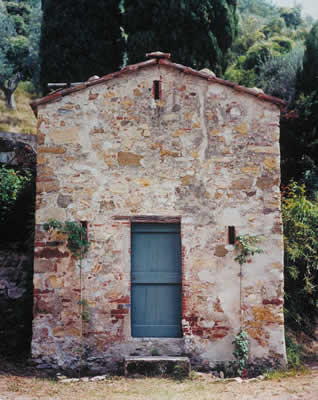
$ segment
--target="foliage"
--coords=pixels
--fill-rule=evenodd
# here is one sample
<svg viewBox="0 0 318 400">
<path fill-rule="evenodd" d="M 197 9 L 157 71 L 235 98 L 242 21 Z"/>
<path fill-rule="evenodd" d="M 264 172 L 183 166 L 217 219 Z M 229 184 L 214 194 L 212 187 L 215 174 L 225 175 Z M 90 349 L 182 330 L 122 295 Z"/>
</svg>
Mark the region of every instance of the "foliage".
<svg viewBox="0 0 318 400">
<path fill-rule="evenodd" d="M 233 342 L 234 346 L 233 356 L 235 357 L 237 364 L 237 372 L 239 376 L 243 376 L 242 375 L 246 367 L 248 358 L 248 347 L 249 343 L 248 338 L 248 333 L 243 330 L 241 330 L 235 337 Z"/>
<path fill-rule="evenodd" d="M 174 1 L 150 0 L 146 1 L 140 0 L 125 0 L 124 29 L 128 36 L 127 41 L 128 62 L 133 63 L 144 59 L 146 53 L 157 50 L 171 52 L 175 61 L 199 69 L 207 67 L 219 73 L 223 70 L 226 52 L 230 48 L 237 31 L 236 0 L 182 0 Z"/>
<path fill-rule="evenodd" d="M 13 67 L 10 63 L 7 55 L 9 48 L 9 40 L 15 33 L 14 25 L 10 19 L 4 6 L 0 1 L 0 35 L 1 39 L 0 44 L 0 83 L 3 84 L 13 72 Z"/>
<path fill-rule="evenodd" d="M 159 356 L 160 354 L 159 350 L 155 347 L 154 346 L 151 350 L 151 355 L 155 357 L 155 356 Z"/>
<path fill-rule="evenodd" d="M 256 245 L 259 241 L 259 238 L 255 237 L 256 236 L 245 235 L 241 235 L 237 237 L 236 238 L 236 242 L 235 246 L 239 253 L 235 258 L 234 260 L 238 262 L 241 266 L 245 263 L 249 262 L 249 257 L 254 256 L 252 255 L 263 253 L 262 249 L 257 247 Z"/>
<path fill-rule="evenodd" d="M 100 76 L 118 70 L 121 64 L 123 40 L 120 25 L 119 0 L 96 0 L 93 4 L 88 0 L 70 0 L 59 2 L 52 0 L 46 0 L 43 4 L 43 18 L 40 49 L 41 57 L 41 85 L 43 90 L 47 91 L 47 82 L 68 82 L 85 81 L 90 77 L 96 74 Z"/>
<path fill-rule="evenodd" d="M 0 169 L 0 222 L 3 223 L 9 214 L 12 210 L 18 198 L 21 194 L 27 183 L 31 181 L 30 173 L 26 172 L 23 174 L 13 169 L 2 166 Z"/>
<path fill-rule="evenodd" d="M 284 20 L 286 24 L 287 27 L 297 28 L 302 22 L 301 11 L 301 7 L 297 6 L 293 8 L 281 8 L 280 11 L 280 15 Z"/>
<path fill-rule="evenodd" d="M 41 15 L 40 10 L 40 4 L 29 0 L 23 1 L 4 1 L 0 2 L 0 35 L 1 39 L 0 48 L 0 89 L 5 93 L 8 108 L 15 108 L 13 94 L 18 84 L 21 79 L 32 79 L 36 77 L 39 69 L 38 55 L 39 31 Z"/>
<path fill-rule="evenodd" d="M 59 221 L 54 219 L 50 219 L 45 225 L 44 223 L 44 229 L 48 231 L 48 230 L 53 229 L 60 233 L 67 235 L 67 246 L 73 255 L 78 258 L 82 257 L 82 255 L 86 253 L 89 247 L 89 241 L 88 241 L 85 227 L 80 224 L 81 223 L 71 221 L 67 221 L 63 223 Z"/>
<path fill-rule="evenodd" d="M 296 89 L 295 89 L 297 73 L 302 64 L 304 49 L 302 45 L 297 45 L 289 53 L 277 56 L 271 56 L 259 65 L 259 72 L 256 85 L 264 90 L 264 92 L 270 95 L 282 98 L 289 104 L 293 102 L 295 98 Z"/>
<path fill-rule="evenodd" d="M 291 337 L 287 335 L 285 337 L 288 367 L 290 368 L 297 369 L 301 367 L 302 367 L 302 354 L 301 356 L 302 349 L 302 345 L 300 344 L 295 343 Z"/>
<path fill-rule="evenodd" d="M 277 9 L 272 3 L 267 0 L 238 0 L 238 9 L 240 13 L 245 13 L 252 14 L 263 17 L 266 17 L 277 14 Z"/>
<path fill-rule="evenodd" d="M 318 204 L 317 200 L 311 201 L 307 198 L 304 186 L 300 186 L 293 182 L 284 189 L 282 207 L 284 230 L 285 258 L 285 312 L 286 322 L 289 327 L 295 330 L 300 330 L 312 335 L 314 330 L 315 322 L 318 318 L 318 239 L 317 235 L 318 227 Z"/>
<path fill-rule="evenodd" d="M 273 35 L 281 34 L 285 29 L 286 27 L 285 23 L 283 19 L 277 16 L 273 18 L 262 28 L 262 31 L 267 39 L 268 39 Z"/>
<path fill-rule="evenodd" d="M 255 72 L 257 72 L 261 63 L 265 62 L 270 56 L 276 56 L 280 54 L 281 47 L 276 42 L 268 41 L 263 41 L 255 44 L 248 50 L 246 58 L 243 64 L 243 68 L 250 70 L 254 69 Z"/>
</svg>

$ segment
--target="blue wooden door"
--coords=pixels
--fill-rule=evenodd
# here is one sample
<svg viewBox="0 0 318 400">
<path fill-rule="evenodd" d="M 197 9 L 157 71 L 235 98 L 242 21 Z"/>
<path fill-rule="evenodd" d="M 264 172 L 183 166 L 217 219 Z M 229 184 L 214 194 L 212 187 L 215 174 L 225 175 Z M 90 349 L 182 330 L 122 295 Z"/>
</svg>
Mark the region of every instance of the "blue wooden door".
<svg viewBox="0 0 318 400">
<path fill-rule="evenodd" d="M 181 251 L 180 228 L 180 224 L 146 224 L 137 223 L 132 225 L 132 267 L 131 279 L 132 285 L 131 289 L 132 315 L 132 336 L 137 337 L 181 337 Z"/>
</svg>

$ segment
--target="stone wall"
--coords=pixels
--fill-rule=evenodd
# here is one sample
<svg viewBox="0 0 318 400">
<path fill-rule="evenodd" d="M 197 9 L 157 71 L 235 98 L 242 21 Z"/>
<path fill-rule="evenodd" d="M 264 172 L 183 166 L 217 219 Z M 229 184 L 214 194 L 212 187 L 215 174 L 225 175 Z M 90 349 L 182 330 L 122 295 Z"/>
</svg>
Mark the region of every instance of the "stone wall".
<svg viewBox="0 0 318 400">
<path fill-rule="evenodd" d="M 206 364 L 233 359 L 233 339 L 240 329 L 240 316 L 242 311 L 242 327 L 248 331 L 250 342 L 250 359 L 265 358 L 285 361 L 283 314 L 283 243 L 280 210 L 280 191 L 279 110 L 277 106 L 219 84 L 179 72 L 169 67 L 155 65 L 68 95 L 56 101 L 38 106 L 38 163 L 34 290 L 35 298 L 32 352 L 36 361 L 64 368 L 76 368 L 79 348 L 85 350 L 84 359 L 88 366 L 99 370 L 112 368 L 126 355 L 150 355 L 153 347 L 162 355 L 188 354 L 194 364 Z M 181 222 L 183 262 L 183 337 L 179 339 L 143 339 L 130 337 L 130 247 L 131 223 L 141 217 L 151 220 L 155 217 L 178 218 Z M 87 221 L 90 248 L 80 267 L 58 236 L 44 232 L 42 226 L 49 219 Z M 258 236 L 264 253 L 253 257 L 243 266 L 242 277 L 233 246 L 228 244 L 228 226 L 235 226 L 237 235 L 248 234 Z M 88 301 L 90 320 L 84 323 L 83 335 L 78 301 L 80 297 L 80 270 L 82 274 L 83 295 Z M 154 101 L 152 87 L 155 80 L 161 80 L 161 99 Z"/>
</svg>

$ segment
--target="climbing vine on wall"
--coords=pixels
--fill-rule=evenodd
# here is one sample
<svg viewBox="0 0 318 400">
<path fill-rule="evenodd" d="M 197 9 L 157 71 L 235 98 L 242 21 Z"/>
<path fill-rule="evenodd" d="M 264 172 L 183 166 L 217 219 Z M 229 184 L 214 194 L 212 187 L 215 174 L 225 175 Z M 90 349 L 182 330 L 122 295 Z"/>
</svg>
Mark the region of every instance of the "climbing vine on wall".
<svg viewBox="0 0 318 400">
<path fill-rule="evenodd" d="M 260 239 L 254 236 L 246 235 L 241 235 L 236 238 L 236 242 L 235 246 L 236 250 L 240 253 L 233 259 L 236 261 L 241 265 L 245 264 L 245 263 L 249 262 L 249 257 L 250 257 L 256 254 L 260 254 L 263 253 L 263 249 L 260 248 L 256 246 Z"/>
<path fill-rule="evenodd" d="M 236 360 L 237 366 L 237 372 L 239 376 L 242 376 L 246 367 L 247 362 L 248 358 L 248 335 L 246 331 L 240 330 L 240 331 L 235 337 L 233 342 L 232 342 L 234 345 L 234 349 L 233 354 Z"/>
<path fill-rule="evenodd" d="M 80 307 L 80 327 L 79 362 L 79 375 L 80 377 L 83 365 L 83 357 L 85 350 L 83 334 L 84 330 L 84 323 L 90 321 L 90 314 L 88 309 L 89 303 L 84 297 L 82 262 L 83 255 L 87 252 L 90 244 L 87 237 L 86 227 L 80 223 L 75 221 L 69 221 L 63 222 L 53 219 L 49 219 L 47 223 L 43 224 L 46 231 L 55 230 L 59 234 L 67 238 L 67 246 L 73 255 L 75 257 L 79 259 L 80 275 L 80 299 L 78 303 Z"/>
<path fill-rule="evenodd" d="M 47 232 L 51 229 L 55 229 L 58 233 L 63 234 L 67 236 L 67 246 L 73 255 L 77 258 L 81 257 L 82 255 L 86 253 L 89 247 L 89 242 L 87 238 L 86 228 L 77 222 L 71 221 L 67 221 L 63 223 L 57 220 L 53 219 L 49 219 L 47 223 L 44 224 L 44 228 Z"/>
</svg>

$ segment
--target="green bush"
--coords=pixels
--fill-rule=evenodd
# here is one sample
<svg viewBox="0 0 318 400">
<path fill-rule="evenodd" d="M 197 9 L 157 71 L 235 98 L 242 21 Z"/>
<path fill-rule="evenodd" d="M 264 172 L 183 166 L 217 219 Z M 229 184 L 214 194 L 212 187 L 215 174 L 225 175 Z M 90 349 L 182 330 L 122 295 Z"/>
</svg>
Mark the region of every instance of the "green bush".
<svg viewBox="0 0 318 400">
<path fill-rule="evenodd" d="M 271 41 L 277 44 L 280 48 L 280 53 L 289 53 L 292 49 L 294 44 L 293 40 L 290 39 L 284 36 L 273 36 L 272 38 L 271 36 Z"/>
<path fill-rule="evenodd" d="M 302 347 L 301 345 L 294 342 L 290 336 L 286 335 L 285 339 L 286 343 L 286 348 L 288 367 L 291 368 L 299 368 L 302 366 L 301 355 Z"/>
<path fill-rule="evenodd" d="M 287 326 L 294 330 L 303 331 L 310 335 L 314 335 L 315 324 L 318 319 L 318 208 L 318 200 L 308 200 L 305 191 L 305 187 L 292 182 L 288 187 L 284 188 L 282 206 L 282 210 L 284 229 L 285 261 L 285 314 Z"/>
<path fill-rule="evenodd" d="M 30 175 L 28 172 L 23 175 L 19 172 L 13 169 L 2 166 L 0 169 L 0 222 L 4 222 L 8 215 L 12 210 L 19 196 L 22 192 L 26 185 L 31 179 Z"/>
</svg>

